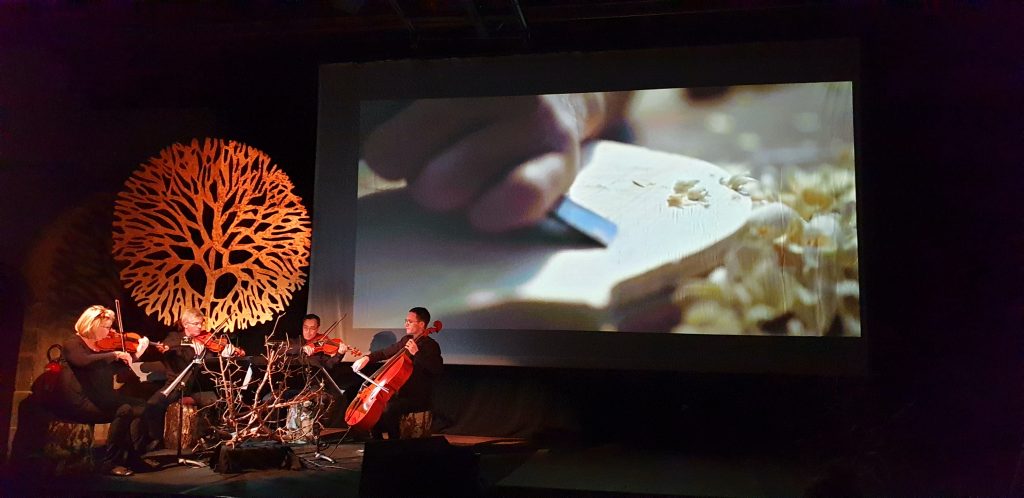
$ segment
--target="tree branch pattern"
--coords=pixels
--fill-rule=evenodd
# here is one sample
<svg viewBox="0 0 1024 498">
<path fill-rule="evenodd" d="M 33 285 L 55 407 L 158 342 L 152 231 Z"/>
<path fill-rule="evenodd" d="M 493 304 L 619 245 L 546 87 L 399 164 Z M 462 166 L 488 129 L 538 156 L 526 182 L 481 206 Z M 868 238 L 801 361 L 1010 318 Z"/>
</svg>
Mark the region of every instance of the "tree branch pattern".
<svg viewBox="0 0 1024 498">
<path fill-rule="evenodd" d="M 283 311 L 295 291 L 304 284 L 309 259 L 311 222 L 287 175 L 277 168 L 266 153 L 247 145 L 229 140 L 207 138 L 201 142 L 195 138 L 189 145 L 172 144 L 144 163 L 126 182 L 115 203 L 113 230 L 113 257 L 122 266 L 120 277 L 141 309 L 169 326 L 186 306 L 205 312 L 210 328 L 230 332 L 271 320 L 275 313 Z"/>
</svg>

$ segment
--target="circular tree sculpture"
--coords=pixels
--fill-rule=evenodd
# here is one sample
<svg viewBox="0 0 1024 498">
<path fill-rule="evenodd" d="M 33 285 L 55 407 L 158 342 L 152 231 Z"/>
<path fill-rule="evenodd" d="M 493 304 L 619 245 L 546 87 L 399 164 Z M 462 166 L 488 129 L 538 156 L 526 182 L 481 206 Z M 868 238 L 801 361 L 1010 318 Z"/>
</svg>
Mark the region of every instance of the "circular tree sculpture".
<svg viewBox="0 0 1024 498">
<path fill-rule="evenodd" d="M 170 326 L 183 308 L 192 307 L 205 311 L 210 327 L 230 332 L 271 320 L 274 314 L 283 310 L 294 292 L 302 286 L 309 258 L 311 227 L 307 213 L 288 176 L 271 163 L 271 158 L 260 150 L 238 142 L 207 138 L 201 142 L 195 139 L 188 145 L 174 144 L 162 150 L 132 174 L 115 201 L 113 254 L 116 261 L 123 266 L 119 275 L 141 309 Z"/>
</svg>

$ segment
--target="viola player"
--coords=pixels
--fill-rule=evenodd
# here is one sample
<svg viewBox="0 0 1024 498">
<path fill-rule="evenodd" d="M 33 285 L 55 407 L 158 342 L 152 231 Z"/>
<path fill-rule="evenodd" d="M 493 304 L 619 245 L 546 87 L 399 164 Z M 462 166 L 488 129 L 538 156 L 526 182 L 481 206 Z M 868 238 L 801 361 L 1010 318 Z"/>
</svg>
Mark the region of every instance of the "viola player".
<svg viewBox="0 0 1024 498">
<path fill-rule="evenodd" d="M 407 334 L 391 346 L 361 357 L 353 363 L 352 369 L 358 372 L 369 363 L 387 360 L 405 348 L 413 357 L 413 369 L 407 381 L 389 401 L 376 425 L 373 427 L 372 434 L 375 439 L 382 439 L 384 432 L 391 438 L 397 438 L 399 434 L 399 418 L 405 414 L 432 410 L 433 381 L 442 373 L 443 361 L 439 344 L 427 334 L 427 324 L 430 320 L 430 312 L 422 307 L 416 307 L 409 310 L 405 319 L 405 329 Z"/>
<path fill-rule="evenodd" d="M 134 471 L 148 468 L 141 459 L 147 440 L 147 430 L 142 416 L 147 404 L 142 400 L 123 395 L 114 389 L 114 376 L 117 371 L 133 361 L 132 355 L 123 351 L 102 351 L 95 344 L 110 333 L 115 316 L 114 311 L 98 304 L 85 309 L 75 324 L 75 335 L 63 342 L 63 354 L 68 366 L 60 372 L 59 394 L 51 408 L 56 416 L 62 419 L 82 423 L 110 423 L 106 447 L 99 467 L 102 472 L 120 476 L 132 475 Z M 144 338 L 139 343 L 137 355 L 141 355 L 149 342 Z"/>
</svg>

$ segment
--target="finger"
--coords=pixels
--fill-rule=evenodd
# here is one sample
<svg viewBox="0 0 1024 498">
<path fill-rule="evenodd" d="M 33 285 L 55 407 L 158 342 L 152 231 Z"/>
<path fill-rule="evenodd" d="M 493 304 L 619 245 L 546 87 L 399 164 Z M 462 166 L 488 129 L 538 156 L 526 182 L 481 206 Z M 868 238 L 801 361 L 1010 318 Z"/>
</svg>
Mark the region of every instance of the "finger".
<svg viewBox="0 0 1024 498">
<path fill-rule="evenodd" d="M 469 222 L 478 230 L 495 233 L 533 225 L 544 217 L 562 194 L 566 192 L 574 179 L 578 169 L 578 149 L 565 153 L 550 153 L 519 166 L 500 183 L 488 191 L 471 206 L 468 212 Z"/>
<path fill-rule="evenodd" d="M 572 147 L 575 137 L 572 131 L 552 122 L 553 118 L 538 116 L 546 111 L 539 111 L 515 119 L 499 121 L 465 136 L 429 161 L 411 185 L 412 196 L 420 205 L 436 211 L 449 211 L 467 206 L 488 187 L 495 184 L 505 175 L 523 162 L 550 152 L 562 151 Z"/>
<path fill-rule="evenodd" d="M 362 157 L 375 172 L 388 179 L 414 178 L 430 158 L 463 135 L 491 119 L 486 115 L 492 111 L 487 105 L 471 105 L 479 99 L 426 99 L 417 101 L 370 133 L 362 145 Z"/>
</svg>

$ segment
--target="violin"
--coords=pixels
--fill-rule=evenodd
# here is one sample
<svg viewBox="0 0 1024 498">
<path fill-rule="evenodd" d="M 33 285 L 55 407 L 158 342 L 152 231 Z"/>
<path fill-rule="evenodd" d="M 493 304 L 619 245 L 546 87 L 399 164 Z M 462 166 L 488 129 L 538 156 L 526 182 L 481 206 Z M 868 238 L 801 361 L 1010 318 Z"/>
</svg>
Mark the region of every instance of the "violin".
<svg viewBox="0 0 1024 498">
<path fill-rule="evenodd" d="M 134 355 L 138 352 L 139 342 L 143 337 L 139 334 L 134 332 L 120 333 L 113 329 L 111 329 L 107 336 L 94 342 L 96 349 L 101 352 L 120 351 L 124 351 Z M 167 351 L 168 347 L 161 343 L 155 342 L 150 345 L 155 347 L 161 352 Z"/>
<path fill-rule="evenodd" d="M 413 368 L 413 355 L 404 347 L 379 368 L 372 378 L 368 378 L 346 410 L 345 415 L 345 422 L 351 427 L 366 430 L 371 430 L 382 414 L 386 405 L 392 396 L 401 388 L 411 375 Z M 434 321 L 433 326 L 426 329 L 422 335 L 415 340 L 440 331 L 442 327 L 441 321 Z"/>
<path fill-rule="evenodd" d="M 204 332 L 197 336 L 191 338 L 191 342 L 201 344 L 207 349 L 214 353 L 219 354 L 224 351 L 224 349 L 230 345 L 228 339 L 222 336 L 217 338 L 213 333 L 204 331 Z M 238 357 L 245 356 L 245 352 L 241 347 L 234 346 L 230 357 Z"/>
<path fill-rule="evenodd" d="M 330 338 L 325 334 L 319 334 L 305 344 L 311 348 L 309 355 L 311 356 L 320 353 L 326 354 L 328 356 L 332 357 L 338 354 L 344 345 L 344 354 L 350 352 L 357 356 L 362 356 L 362 352 L 355 348 L 346 344 L 339 338 Z"/>
<path fill-rule="evenodd" d="M 100 339 L 94 342 L 94 345 L 97 350 L 102 352 L 117 351 L 123 351 L 133 355 L 137 354 L 139 346 L 139 342 L 143 337 L 137 333 L 133 332 L 120 333 L 115 329 L 111 329 L 106 337 Z M 115 313 L 119 329 L 123 330 L 119 300 L 115 298 Z M 161 343 L 157 342 L 150 344 L 154 346 L 162 353 L 167 351 L 168 347 Z"/>
</svg>

